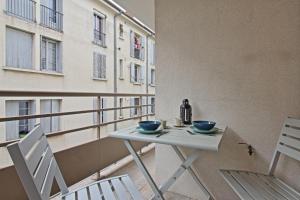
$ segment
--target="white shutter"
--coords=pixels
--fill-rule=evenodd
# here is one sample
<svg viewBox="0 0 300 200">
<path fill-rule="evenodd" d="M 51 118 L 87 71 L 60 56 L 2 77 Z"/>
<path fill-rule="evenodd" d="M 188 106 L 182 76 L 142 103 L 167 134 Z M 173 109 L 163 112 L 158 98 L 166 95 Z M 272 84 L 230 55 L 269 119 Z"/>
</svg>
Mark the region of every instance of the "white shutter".
<svg viewBox="0 0 300 200">
<path fill-rule="evenodd" d="M 134 69 L 134 65 L 133 61 L 130 65 L 130 82 L 132 82 L 132 83 L 136 81 L 134 81 L 135 73 Z"/>
<path fill-rule="evenodd" d="M 141 79 L 141 83 L 145 83 L 145 76 L 146 78 L 145 71 L 145 67 L 143 64 L 141 67 L 140 75 L 141 73 L 140 77 Z"/>
<path fill-rule="evenodd" d="M 99 74 L 98 76 L 99 73 L 98 72 L 98 61 L 97 57 L 98 59 L 97 54 L 95 51 L 93 54 L 93 76 L 94 78 L 98 78 Z"/>
<path fill-rule="evenodd" d="M 103 109 L 106 108 L 107 108 L 107 98 L 102 98 L 102 104 L 101 104 Z M 103 117 L 103 123 L 107 122 L 108 121 L 107 118 L 107 111 L 103 111 L 102 113 Z"/>
<path fill-rule="evenodd" d="M 148 68 L 148 78 L 147 76 L 148 80 L 148 83 L 150 86 L 151 82 L 151 68 Z"/>
<path fill-rule="evenodd" d="M 155 65 L 155 61 L 156 63 L 155 58 L 155 44 L 156 43 L 152 42 L 152 65 Z"/>
<path fill-rule="evenodd" d="M 98 98 L 96 97 L 97 98 L 93 98 L 93 108 L 94 110 L 97 109 L 98 105 L 97 107 L 98 102 Z M 93 124 L 97 124 L 97 116 L 98 112 L 93 112 Z"/>
<path fill-rule="evenodd" d="M 8 121 L 10 122 L 6 122 L 6 140 L 11 140 L 18 139 L 19 137 L 19 125 L 18 121 Z M 19 105 L 18 101 L 6 101 L 6 115 L 7 117 L 14 116 L 18 116 L 19 114 Z"/>
<path fill-rule="evenodd" d="M 106 56 L 104 55 L 100 55 L 101 59 L 101 73 L 100 78 L 106 78 Z"/>
<path fill-rule="evenodd" d="M 47 133 L 51 132 L 51 118 L 49 117 L 45 117 L 47 118 L 41 118 L 40 122 L 41 126 L 41 127 L 45 133 Z M 40 105 L 41 103 L 40 107 L 41 107 L 40 113 L 42 114 L 51 113 L 51 100 L 41 100 Z"/>
<path fill-rule="evenodd" d="M 147 114 L 147 108 L 148 107 L 144 106 L 142 108 L 142 113 L 143 115 Z M 147 97 L 142 97 L 142 105 L 145 105 L 146 103 L 147 98 L 146 100 Z"/>
<path fill-rule="evenodd" d="M 8 66 L 22 68 L 31 69 L 32 67 L 32 41 L 33 43 L 32 35 L 28 33 L 9 28 L 7 28 L 6 33 L 6 65 Z"/>
<path fill-rule="evenodd" d="M 145 38 L 143 37 L 141 37 L 141 48 L 140 55 L 140 59 L 143 60 L 145 59 L 145 50 L 146 52 L 145 45 Z"/>
<path fill-rule="evenodd" d="M 133 117 L 134 115 L 134 109 L 136 108 L 130 108 L 130 117 Z M 134 98 L 132 98 L 134 97 L 130 98 L 130 106 L 134 106 Z"/>
<path fill-rule="evenodd" d="M 60 118 L 59 116 L 55 116 L 53 117 L 52 118 L 52 122 L 51 126 L 52 130 L 51 130 L 52 132 L 59 131 L 60 129 Z M 56 113 L 60 112 L 60 100 L 52 100 L 52 113 Z"/>
<path fill-rule="evenodd" d="M 134 57 L 134 33 L 131 29 L 130 31 L 130 56 L 133 57 Z"/>
</svg>

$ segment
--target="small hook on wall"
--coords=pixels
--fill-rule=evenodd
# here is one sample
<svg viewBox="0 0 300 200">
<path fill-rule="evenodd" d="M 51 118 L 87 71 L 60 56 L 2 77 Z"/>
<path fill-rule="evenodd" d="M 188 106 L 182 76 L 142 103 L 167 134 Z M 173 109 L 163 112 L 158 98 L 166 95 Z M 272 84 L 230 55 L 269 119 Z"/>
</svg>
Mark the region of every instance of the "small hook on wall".
<svg viewBox="0 0 300 200">
<path fill-rule="evenodd" d="M 252 156 L 254 153 L 254 147 L 253 149 L 252 145 L 242 142 L 241 142 L 237 144 L 247 145 L 248 151 L 249 156 Z"/>
</svg>

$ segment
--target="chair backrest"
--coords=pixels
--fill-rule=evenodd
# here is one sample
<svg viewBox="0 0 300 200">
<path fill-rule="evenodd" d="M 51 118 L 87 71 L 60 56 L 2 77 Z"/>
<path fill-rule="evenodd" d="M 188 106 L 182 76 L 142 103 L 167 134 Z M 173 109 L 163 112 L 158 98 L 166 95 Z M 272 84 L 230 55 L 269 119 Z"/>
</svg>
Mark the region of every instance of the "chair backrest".
<svg viewBox="0 0 300 200">
<path fill-rule="evenodd" d="M 285 155 L 297 160 L 300 161 L 300 119 L 288 118 L 287 118 L 284 123 L 275 152 L 273 156 L 273 158 L 270 165 L 269 172 L 272 175 L 274 172 L 279 159 L 280 153 L 286 154 Z"/>
<path fill-rule="evenodd" d="M 63 178 L 44 133 L 39 124 L 22 139 L 20 141 L 7 146 L 7 148 L 14 164 L 17 172 L 24 188 L 30 200 L 48 200 L 50 195 L 51 190 L 54 178 L 55 178 L 58 185 L 63 195 L 64 194 L 68 193 L 68 189 Z"/>
</svg>

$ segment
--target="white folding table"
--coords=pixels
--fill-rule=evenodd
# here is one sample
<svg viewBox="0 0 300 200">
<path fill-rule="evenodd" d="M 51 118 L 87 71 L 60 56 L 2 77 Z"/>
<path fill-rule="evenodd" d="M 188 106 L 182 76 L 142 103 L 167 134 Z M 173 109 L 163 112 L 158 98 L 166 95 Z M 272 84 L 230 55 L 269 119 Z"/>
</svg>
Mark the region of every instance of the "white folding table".
<svg viewBox="0 0 300 200">
<path fill-rule="evenodd" d="M 224 134 L 226 130 L 226 126 L 218 126 L 219 130 L 215 135 L 208 135 L 200 134 L 192 135 L 186 131 L 191 129 L 189 127 L 179 128 L 172 127 L 164 130 L 169 132 L 157 138 L 156 135 L 147 135 L 136 132 L 136 127 L 129 128 L 120 130 L 110 133 L 110 137 L 118 138 L 123 140 L 127 148 L 131 154 L 138 167 L 141 171 L 154 192 L 154 197 L 151 199 L 164 200 L 163 194 L 167 191 L 187 169 L 195 181 L 199 186 L 205 195 L 207 200 L 212 199 L 211 195 L 204 185 L 200 180 L 191 166 L 198 156 L 197 150 L 210 151 L 218 151 L 220 143 Z M 160 187 L 157 186 L 152 177 L 149 173 L 138 154 L 135 151 L 130 141 L 138 141 L 170 145 L 174 150 L 182 162 L 180 166 L 170 178 Z M 190 155 L 186 156 L 181 152 L 180 147 L 185 147 L 193 149 L 193 151 Z"/>
</svg>

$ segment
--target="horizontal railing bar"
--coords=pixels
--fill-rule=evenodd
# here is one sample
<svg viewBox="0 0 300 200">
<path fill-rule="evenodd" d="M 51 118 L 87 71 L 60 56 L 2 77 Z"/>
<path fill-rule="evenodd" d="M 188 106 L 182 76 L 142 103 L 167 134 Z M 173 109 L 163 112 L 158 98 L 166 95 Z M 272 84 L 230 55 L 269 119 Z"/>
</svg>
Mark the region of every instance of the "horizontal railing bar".
<svg viewBox="0 0 300 200">
<path fill-rule="evenodd" d="M 4 117 L 0 118 L 0 122 L 14 121 L 19 120 L 29 119 L 40 118 L 50 117 L 59 116 L 71 115 L 80 114 L 90 113 L 97 112 L 109 111 L 114 110 L 126 109 L 133 108 L 138 108 L 142 106 L 136 105 L 138 106 L 132 106 L 120 107 L 112 108 L 96 109 L 89 110 L 73 111 L 68 112 L 50 113 L 44 114 L 28 115 L 18 116 L 8 117 Z M 146 104 L 144 105 L 141 107 L 152 106 L 155 104 Z"/>
<path fill-rule="evenodd" d="M 133 117 L 122 119 L 116 120 L 109 122 L 99 124 L 89 125 L 91 126 L 86 126 L 78 128 L 61 131 L 50 133 L 46 134 L 47 137 L 50 137 L 62 135 L 69 133 L 76 132 L 88 129 L 95 128 L 103 126 L 120 122 L 127 121 L 140 118 L 143 117 L 149 116 L 153 116 L 155 114 L 147 114 L 145 115 L 141 115 Z M 0 147 L 4 147 L 12 143 L 19 141 L 21 139 L 16 139 L 18 140 L 13 140 L 2 142 L 0 143 Z"/>
<path fill-rule="evenodd" d="M 0 97 L 95 97 L 99 96 L 104 97 L 125 97 L 146 96 L 155 96 L 155 94 L 145 94 L 125 93 L 103 93 L 83 92 L 67 92 L 47 91 L 22 91 L 4 90 L 0 90 Z"/>
</svg>

